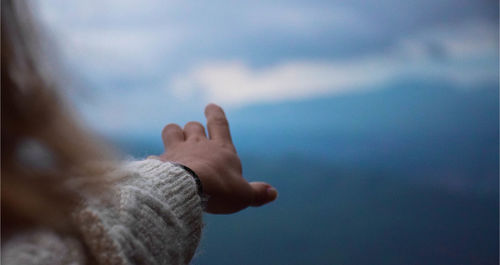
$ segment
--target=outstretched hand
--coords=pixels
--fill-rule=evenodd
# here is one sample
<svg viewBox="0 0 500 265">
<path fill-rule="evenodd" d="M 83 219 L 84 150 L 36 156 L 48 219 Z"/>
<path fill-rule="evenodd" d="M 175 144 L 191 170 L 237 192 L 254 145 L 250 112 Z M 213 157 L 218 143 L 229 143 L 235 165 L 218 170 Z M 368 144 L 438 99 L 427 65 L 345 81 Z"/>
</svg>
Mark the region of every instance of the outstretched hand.
<svg viewBox="0 0 500 265">
<path fill-rule="evenodd" d="M 264 182 L 248 182 L 243 178 L 241 163 L 231 139 L 229 125 L 222 108 L 214 104 L 208 104 L 205 109 L 205 115 L 207 120 L 208 138 L 202 124 L 198 122 L 190 122 L 185 125 L 183 130 L 178 124 L 169 124 L 162 130 L 162 135 L 165 151 L 162 155 L 154 157 L 163 161 L 170 161 L 182 164 L 192 169 L 199 177 L 202 183 L 203 189 L 208 198 L 206 209 L 208 213 L 225 214 L 237 212 L 249 206 L 260 206 L 276 199 L 278 191 L 270 185 Z"/>
</svg>

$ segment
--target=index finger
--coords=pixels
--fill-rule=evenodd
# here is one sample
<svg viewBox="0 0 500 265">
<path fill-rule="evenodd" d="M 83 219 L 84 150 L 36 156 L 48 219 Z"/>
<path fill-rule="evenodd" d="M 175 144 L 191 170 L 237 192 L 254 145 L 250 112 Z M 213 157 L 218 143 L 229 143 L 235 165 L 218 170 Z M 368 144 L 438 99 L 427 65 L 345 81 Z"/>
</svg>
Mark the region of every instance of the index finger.
<svg viewBox="0 0 500 265">
<path fill-rule="evenodd" d="M 207 121 L 207 129 L 211 140 L 219 140 L 231 143 L 232 142 L 229 128 L 229 124 L 227 120 L 224 112 L 222 108 L 212 103 L 206 106 L 205 110 L 205 114 Z"/>
</svg>

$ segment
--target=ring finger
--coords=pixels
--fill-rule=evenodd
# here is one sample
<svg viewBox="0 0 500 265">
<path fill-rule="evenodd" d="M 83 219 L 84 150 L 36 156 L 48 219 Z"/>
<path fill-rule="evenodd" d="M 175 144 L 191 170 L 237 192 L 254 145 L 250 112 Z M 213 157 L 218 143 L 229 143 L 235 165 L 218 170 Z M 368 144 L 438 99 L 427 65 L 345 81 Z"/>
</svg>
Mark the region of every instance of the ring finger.
<svg viewBox="0 0 500 265">
<path fill-rule="evenodd" d="M 198 141 L 202 139 L 207 139 L 204 126 L 200 123 L 195 121 L 192 121 L 187 123 L 184 127 L 184 133 L 186 140 L 193 140 Z"/>
</svg>

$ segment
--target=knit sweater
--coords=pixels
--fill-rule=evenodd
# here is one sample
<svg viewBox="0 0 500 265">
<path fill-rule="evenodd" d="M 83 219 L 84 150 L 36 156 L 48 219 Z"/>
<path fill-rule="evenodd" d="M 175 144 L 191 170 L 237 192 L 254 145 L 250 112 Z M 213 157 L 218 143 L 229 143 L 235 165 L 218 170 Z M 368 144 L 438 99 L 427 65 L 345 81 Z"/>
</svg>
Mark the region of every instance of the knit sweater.
<svg viewBox="0 0 500 265">
<path fill-rule="evenodd" d="M 101 199 L 91 198 L 87 199 L 82 208 L 74 213 L 74 218 L 83 238 L 83 242 L 57 234 L 53 231 L 38 229 L 19 234 L 2 245 L 2 264 L 44 265 L 87 264 L 89 260 L 85 254 L 84 245 L 99 264 L 127 265 L 132 264 L 188 264 L 192 258 L 200 239 L 202 224 L 202 211 L 200 198 L 194 178 L 182 168 L 172 163 L 149 159 L 127 163 L 120 170 L 120 174 L 126 174 L 124 178 L 114 185 L 106 204 Z"/>
</svg>

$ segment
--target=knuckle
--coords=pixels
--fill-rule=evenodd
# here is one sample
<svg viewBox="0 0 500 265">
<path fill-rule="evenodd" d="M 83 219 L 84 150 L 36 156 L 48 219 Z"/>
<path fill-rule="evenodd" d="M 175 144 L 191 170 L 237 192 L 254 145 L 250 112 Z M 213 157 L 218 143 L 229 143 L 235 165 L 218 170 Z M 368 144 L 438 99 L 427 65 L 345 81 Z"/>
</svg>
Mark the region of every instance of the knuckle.
<svg viewBox="0 0 500 265">
<path fill-rule="evenodd" d="M 174 123 L 169 123 L 171 124 L 168 124 L 164 127 L 162 131 L 162 135 L 166 135 L 169 131 L 176 130 L 180 129 L 180 126 Z"/>
<path fill-rule="evenodd" d="M 218 143 L 220 147 L 224 150 L 227 150 L 228 152 L 232 150 L 232 144 L 225 142 L 220 142 Z M 232 153 L 231 151 L 230 153 Z"/>
<path fill-rule="evenodd" d="M 224 138 L 222 139 L 215 139 L 213 142 L 217 144 L 218 147 L 225 152 L 226 152 L 231 155 L 237 155 L 236 149 L 231 140 L 232 139 L 228 139 Z"/>
<path fill-rule="evenodd" d="M 199 127 L 203 128 L 203 125 L 199 122 L 195 121 L 191 121 L 187 123 L 186 124 L 184 128 L 195 127 Z"/>
<path fill-rule="evenodd" d="M 196 142 L 202 141 L 202 137 L 201 137 L 197 135 L 193 135 L 195 136 L 191 136 L 188 140 Z"/>
<path fill-rule="evenodd" d="M 227 119 L 223 116 L 216 116 L 211 119 L 211 124 L 219 126 L 227 126 L 229 125 Z"/>
<path fill-rule="evenodd" d="M 235 165 L 239 164 L 239 159 L 237 155 L 235 153 L 228 149 L 224 149 L 220 154 L 220 159 L 225 162 L 229 164 Z"/>
</svg>

